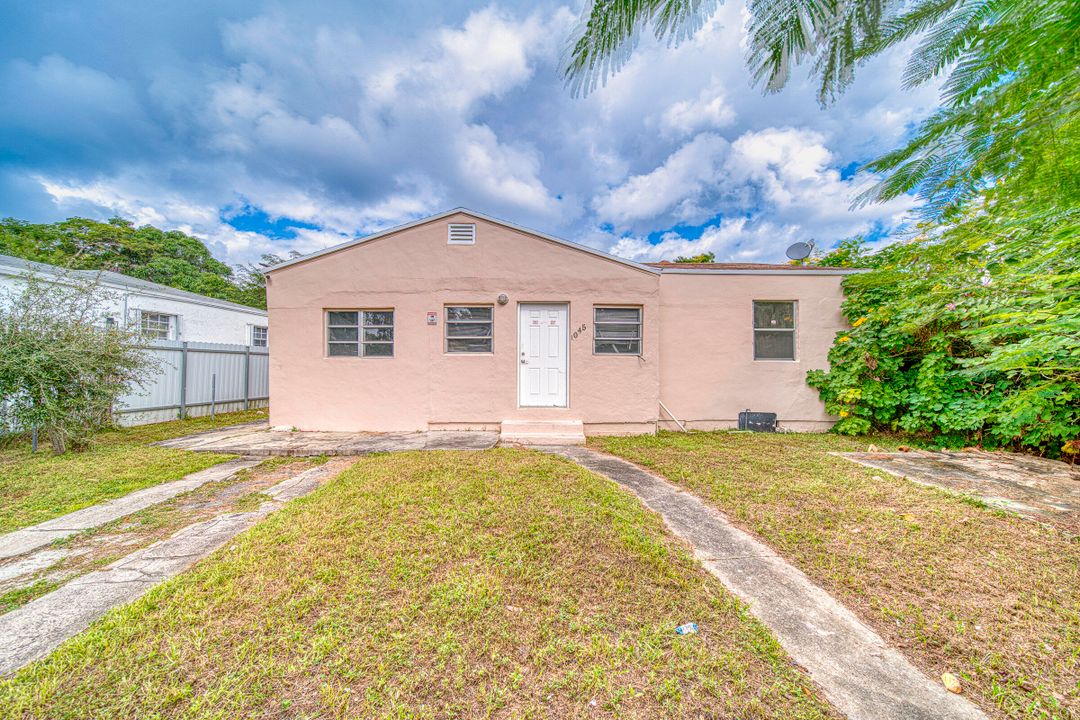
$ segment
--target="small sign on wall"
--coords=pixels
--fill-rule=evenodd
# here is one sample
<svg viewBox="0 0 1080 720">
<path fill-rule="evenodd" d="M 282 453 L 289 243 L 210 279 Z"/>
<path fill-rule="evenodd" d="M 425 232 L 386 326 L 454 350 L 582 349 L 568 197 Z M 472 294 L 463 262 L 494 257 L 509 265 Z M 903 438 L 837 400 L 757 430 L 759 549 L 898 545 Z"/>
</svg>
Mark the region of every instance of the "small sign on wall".
<svg viewBox="0 0 1080 720">
<path fill-rule="evenodd" d="M 437 325 L 438 317 L 438 313 L 433 311 L 428 311 L 426 317 L 427 325 Z"/>
</svg>

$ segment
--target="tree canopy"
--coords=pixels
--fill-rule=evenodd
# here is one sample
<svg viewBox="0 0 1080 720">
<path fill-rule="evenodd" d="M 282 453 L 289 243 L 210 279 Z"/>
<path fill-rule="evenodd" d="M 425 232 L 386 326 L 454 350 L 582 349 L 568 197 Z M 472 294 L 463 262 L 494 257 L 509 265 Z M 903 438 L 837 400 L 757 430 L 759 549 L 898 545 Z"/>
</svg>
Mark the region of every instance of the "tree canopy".
<svg viewBox="0 0 1080 720">
<path fill-rule="evenodd" d="M 697 255 L 689 256 L 679 256 L 675 258 L 673 262 L 683 264 L 692 264 L 711 263 L 715 262 L 715 253 L 711 252 L 705 252 Z"/>
<path fill-rule="evenodd" d="M 138 227 L 123 218 L 114 218 L 106 222 L 74 217 L 63 221 L 46 224 L 34 224 L 11 218 L 0 221 L 0 253 L 67 268 L 83 270 L 106 270 L 212 297 L 265 309 L 265 286 L 257 268 L 251 265 L 234 268 L 214 258 L 201 239 L 178 231 L 165 231 L 149 225 Z"/>
<path fill-rule="evenodd" d="M 943 76 L 940 108 L 917 129 L 905 146 L 870 163 L 868 167 L 882 174 L 882 181 L 859 200 L 863 202 L 892 198 L 914 190 L 924 201 L 923 209 L 934 216 L 974 198 L 1006 174 L 1026 177 L 1032 190 L 1064 197 L 1075 196 L 1080 177 L 1080 156 L 1075 125 L 1080 96 L 1080 16 L 1074 0 L 854 0 L 848 3 L 837 0 L 749 0 L 747 63 L 755 80 L 769 93 L 784 88 L 795 65 L 810 63 L 821 104 L 828 104 L 850 84 L 860 63 L 902 42 L 917 39 L 903 78 L 909 88 Z M 608 0 L 592 4 L 572 43 L 563 74 L 574 92 L 589 92 L 628 61 L 640 33 L 650 27 L 657 38 L 674 44 L 692 35 L 716 7 L 715 0 Z"/>
</svg>

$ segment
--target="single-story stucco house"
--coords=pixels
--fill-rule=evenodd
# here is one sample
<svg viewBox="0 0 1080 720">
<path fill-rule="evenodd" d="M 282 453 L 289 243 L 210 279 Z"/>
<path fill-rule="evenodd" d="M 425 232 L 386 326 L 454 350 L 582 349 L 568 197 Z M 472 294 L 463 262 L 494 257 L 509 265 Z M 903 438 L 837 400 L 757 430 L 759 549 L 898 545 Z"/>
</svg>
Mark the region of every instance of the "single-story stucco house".
<svg viewBox="0 0 1080 720">
<path fill-rule="evenodd" d="M 269 328 L 276 345 L 270 360 L 271 425 L 306 430 L 362 431 L 499 430 L 506 439 L 561 442 L 583 439 L 584 434 L 653 433 L 658 427 L 710 429 L 734 427 L 741 410 L 777 413 L 780 428 L 824 431 L 833 421 L 805 379 L 807 370 L 825 367 L 834 334 L 846 326 L 840 310 L 844 269 L 784 265 L 636 263 L 460 208 L 286 262 L 267 270 Z"/>
</svg>

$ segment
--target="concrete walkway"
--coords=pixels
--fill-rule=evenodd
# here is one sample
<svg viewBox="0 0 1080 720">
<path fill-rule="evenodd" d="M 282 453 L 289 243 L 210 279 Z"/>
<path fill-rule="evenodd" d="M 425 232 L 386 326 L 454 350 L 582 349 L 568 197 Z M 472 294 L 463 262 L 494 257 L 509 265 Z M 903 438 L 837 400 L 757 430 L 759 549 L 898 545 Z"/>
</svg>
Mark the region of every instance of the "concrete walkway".
<svg viewBox="0 0 1080 720">
<path fill-rule="evenodd" d="M 771 630 L 791 657 L 808 672 L 837 709 L 853 720 L 918 720 L 985 719 L 985 715 L 966 699 L 950 693 L 938 682 L 929 679 L 837 601 L 765 545 L 729 523 L 723 514 L 686 492 L 628 462 L 579 447 L 564 447 L 550 450 L 616 482 L 636 494 L 647 507 L 659 513 L 674 533 L 690 543 L 703 566 L 750 606 L 751 612 Z"/>
<path fill-rule="evenodd" d="M 240 470 L 258 465 L 262 459 L 245 458 L 223 463 L 186 476 L 178 480 L 153 486 L 22 529 L 0 535 L 0 560 L 19 556 L 58 540 L 107 523 L 197 488 L 207 483 L 225 480 Z"/>
<path fill-rule="evenodd" d="M 1075 531 L 1080 527 L 1080 468 L 1060 461 L 1014 453 L 971 450 L 933 452 L 921 450 L 906 452 L 834 453 L 854 462 L 923 484 L 975 496 L 990 504 L 1019 514 L 1028 518 L 1057 524 Z"/>
<path fill-rule="evenodd" d="M 379 452 L 419 450 L 481 450 L 493 447 L 499 442 L 499 432 L 449 431 L 365 433 L 279 430 L 270 428 L 265 422 L 230 427 L 160 442 L 160 446 L 180 449 L 252 456 L 341 456 L 361 455 Z"/>
<path fill-rule="evenodd" d="M 346 463 L 339 461 L 304 471 L 263 491 L 272 498 L 251 512 L 227 514 L 188 526 L 170 537 L 124 558 L 103 569 L 78 578 L 60 588 L 0 617 L 0 676 L 9 674 L 30 662 L 44 657 L 64 641 L 78 633 L 113 607 L 135 600 L 157 584 L 180 573 L 292 499 L 305 495 L 342 470 Z"/>
</svg>

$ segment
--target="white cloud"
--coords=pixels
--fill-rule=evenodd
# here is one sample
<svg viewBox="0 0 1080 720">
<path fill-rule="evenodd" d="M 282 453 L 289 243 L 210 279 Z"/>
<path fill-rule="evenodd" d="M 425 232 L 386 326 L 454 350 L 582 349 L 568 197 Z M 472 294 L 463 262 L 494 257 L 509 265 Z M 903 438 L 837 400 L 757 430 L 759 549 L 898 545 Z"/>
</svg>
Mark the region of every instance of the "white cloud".
<svg viewBox="0 0 1080 720">
<path fill-rule="evenodd" d="M 596 199 L 593 205 L 601 220 L 623 225 L 630 221 L 650 218 L 673 211 L 675 216 L 683 220 L 693 215 L 696 210 L 694 203 L 707 186 L 715 182 L 722 162 L 728 151 L 728 142 L 718 135 L 705 133 L 697 136 L 669 156 L 662 165 L 648 173 L 631 177 L 622 184 Z"/>
<path fill-rule="evenodd" d="M 100 51 L 81 50 L 78 63 L 62 58 L 84 31 L 54 26 L 28 50 L 0 49 L 0 87 L 20 101 L 0 108 L 0 144 L 19 153 L 0 167 L 0 187 L 44 189 L 56 210 L 49 220 L 72 212 L 101 217 L 114 214 L 203 234 L 231 261 L 255 259 L 258 253 L 355 236 L 459 205 L 642 258 L 684 254 L 707 246 L 726 259 L 780 260 L 786 240 L 814 236 L 826 244 L 853 232 L 901 224 L 909 199 L 849 212 L 850 197 L 874 178 L 841 176 L 840 169 L 892 148 L 933 104 L 933 91 L 900 91 L 902 55 L 895 52 L 867 64 L 850 90 L 828 111 L 815 105 L 814 86 L 797 72 L 785 93 L 766 96 L 750 85 L 744 61 L 744 2 L 723 5 L 693 39 L 670 49 L 646 35 L 628 65 L 603 88 L 585 99 L 571 99 L 559 74 L 561 54 L 577 13 L 566 7 L 500 0 L 475 11 L 444 4 L 408 4 L 391 12 L 361 3 L 302 3 L 294 0 L 233 6 L 226 20 L 215 5 L 194 0 L 174 10 L 173 19 L 189 13 L 200 22 L 164 22 L 138 4 L 130 6 L 98 30 Z M 274 220 L 284 218 L 320 228 L 277 239 L 236 231 L 220 218 L 254 207 Z M 682 226 L 698 226 L 696 240 L 669 232 L 655 247 L 644 238 Z M 32 204 L 5 197 L 9 208 Z"/>
<path fill-rule="evenodd" d="M 722 87 L 710 87 L 701 91 L 697 98 L 692 100 L 681 100 L 668 107 L 661 117 L 661 125 L 665 130 L 674 134 L 691 134 L 701 130 L 722 128 L 734 124 L 736 117 L 736 112 L 726 98 Z"/>
<path fill-rule="evenodd" d="M 550 23 L 543 22 L 538 14 L 533 14 L 520 21 L 492 6 L 469 15 L 461 28 L 442 28 L 436 32 L 427 49 L 401 56 L 388 61 L 367 80 L 367 89 L 373 99 L 386 107 L 423 105 L 454 114 L 463 114 L 482 98 L 498 97 L 529 80 L 534 72 L 534 58 L 549 51 L 553 31 L 566 24 L 565 9 L 561 9 Z"/>
<path fill-rule="evenodd" d="M 41 176 L 38 181 L 59 206 L 76 208 L 87 203 L 108 209 L 111 214 L 130 219 L 137 225 L 151 224 L 173 226 L 179 224 L 204 225 L 217 221 L 217 211 L 214 207 L 194 204 L 181 195 L 165 195 L 157 194 L 153 205 L 136 194 L 127 193 L 108 181 L 96 181 L 85 184 L 58 182 Z"/>
<path fill-rule="evenodd" d="M 789 226 L 778 226 L 768 221 L 753 223 L 746 218 L 723 219 L 719 224 L 706 228 L 700 237 L 695 239 L 685 238 L 674 232 L 665 234 L 658 243 L 653 244 L 644 238 L 630 236 L 610 239 L 609 251 L 615 254 L 641 262 L 656 261 L 713 252 L 720 262 L 758 262 L 775 255 L 796 239 L 796 228 Z"/>
<path fill-rule="evenodd" d="M 911 198 L 901 197 L 887 203 L 867 206 L 855 211 L 850 210 L 851 203 L 860 192 L 876 181 L 876 177 L 863 173 L 844 179 L 835 165 L 836 157 L 826 146 L 824 137 L 819 133 L 805 129 L 783 128 L 768 128 L 760 131 L 745 134 L 732 143 L 732 153 L 725 165 L 726 181 L 736 185 L 745 184 L 760 190 L 760 200 L 772 218 L 792 222 L 827 234 L 842 233 L 839 237 L 868 229 L 875 221 L 890 226 L 899 225 L 913 205 Z"/>
<path fill-rule="evenodd" d="M 851 211 L 849 207 L 854 197 L 876 179 L 864 173 L 843 179 L 821 134 L 804 129 L 768 128 L 745 133 L 729 144 L 713 133 L 702 133 L 680 147 L 652 172 L 631 177 L 601 198 L 594 206 L 600 220 L 618 227 L 639 227 L 640 221 L 665 216 L 667 225 L 694 224 L 721 215 L 719 223 L 708 225 L 696 240 L 670 231 L 653 244 L 639 234 L 582 236 L 584 240 L 618 255 L 641 260 L 653 260 L 714 251 L 719 261 L 757 261 L 781 259 L 785 247 L 795 240 L 817 239 L 824 247 L 844 237 L 878 228 L 901 229 L 914 202 L 908 196 Z"/>
<path fill-rule="evenodd" d="M 288 248 L 258 233 L 241 231 L 221 221 L 217 208 L 212 205 L 194 205 L 179 197 L 165 197 L 155 192 L 153 202 L 114 184 L 99 181 L 83 185 L 56 182 L 40 177 L 41 184 L 59 206 L 76 213 L 88 204 L 108 209 L 109 214 L 124 217 L 138 226 L 149 224 L 194 235 L 203 239 L 215 254 L 228 262 L 237 263 L 256 259 L 262 254 L 296 249 L 301 252 L 309 252 L 322 247 L 321 243 L 290 243 Z"/>
<path fill-rule="evenodd" d="M 483 125 L 471 125 L 458 138 L 457 153 L 460 160 L 460 168 L 463 179 L 488 196 L 531 210 L 540 211 L 551 209 L 556 203 L 538 177 L 540 162 L 536 152 L 528 148 L 501 145 L 491 129 Z"/>
</svg>

